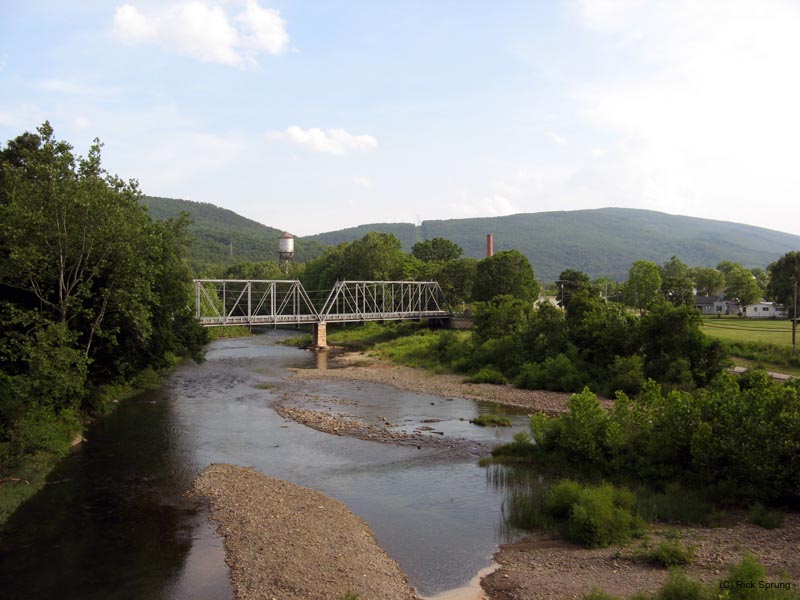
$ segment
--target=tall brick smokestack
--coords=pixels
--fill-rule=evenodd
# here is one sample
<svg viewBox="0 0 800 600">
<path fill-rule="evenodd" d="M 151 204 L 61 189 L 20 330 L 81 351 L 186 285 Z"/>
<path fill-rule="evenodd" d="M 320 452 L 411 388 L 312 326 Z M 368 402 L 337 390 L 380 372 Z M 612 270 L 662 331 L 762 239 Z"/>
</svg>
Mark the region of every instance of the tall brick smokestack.
<svg viewBox="0 0 800 600">
<path fill-rule="evenodd" d="M 493 234 L 487 234 L 487 258 L 492 257 L 494 253 Z"/>
</svg>

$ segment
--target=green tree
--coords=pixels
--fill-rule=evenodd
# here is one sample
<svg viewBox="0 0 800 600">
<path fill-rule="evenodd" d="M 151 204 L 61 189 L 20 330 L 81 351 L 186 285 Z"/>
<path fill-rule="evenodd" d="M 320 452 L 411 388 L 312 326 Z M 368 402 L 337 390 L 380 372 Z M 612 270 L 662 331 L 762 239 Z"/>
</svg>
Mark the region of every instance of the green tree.
<svg viewBox="0 0 800 600">
<path fill-rule="evenodd" d="M 720 342 L 706 337 L 700 329 L 701 315 L 693 306 L 674 306 L 663 300 L 652 303 L 650 310 L 640 318 L 640 345 L 644 360 L 645 375 L 661 383 L 675 384 L 681 387 L 703 386 L 707 384 L 722 370 L 724 355 Z"/>
<path fill-rule="evenodd" d="M 716 296 L 722 293 L 726 286 L 725 277 L 724 273 L 717 269 L 710 267 L 695 267 L 692 273 L 694 284 L 697 289 L 698 295 L 709 296 Z"/>
<path fill-rule="evenodd" d="M 445 297 L 452 306 L 465 302 L 469 302 L 472 297 L 472 290 L 476 276 L 478 260 L 471 258 L 461 258 L 463 259 L 452 260 L 442 264 L 440 268 L 432 274 L 432 279 L 438 281 L 444 293 Z"/>
<path fill-rule="evenodd" d="M 580 271 L 572 269 L 567 269 L 561 272 L 557 281 L 558 289 L 556 297 L 558 305 L 562 307 L 568 307 L 571 298 L 574 293 L 580 291 L 587 291 L 591 293 L 597 293 L 592 286 L 588 275 Z"/>
<path fill-rule="evenodd" d="M 659 266 L 654 263 L 649 261 L 640 260 L 634 262 L 630 270 L 625 292 L 628 304 L 639 309 L 640 313 L 644 313 L 648 307 L 656 298 L 662 283 Z"/>
<path fill-rule="evenodd" d="M 768 270 L 770 277 L 768 292 L 769 297 L 787 306 L 792 322 L 792 342 L 793 350 L 796 354 L 796 335 L 798 300 L 800 281 L 800 251 L 793 251 L 785 254 L 777 261 L 769 265 Z"/>
<path fill-rule="evenodd" d="M 514 250 L 500 252 L 491 257 L 486 258 L 478 262 L 475 281 L 473 288 L 473 299 L 477 301 L 487 301 L 497 295 L 510 295 L 531 303 L 538 298 L 540 287 L 534 276 L 534 272 L 527 258 L 518 251 Z"/>
<path fill-rule="evenodd" d="M 689 305 L 693 304 L 693 283 L 690 268 L 677 257 L 673 256 L 671 259 L 663 264 L 660 270 L 662 281 L 660 289 L 662 296 L 674 305 Z"/>
<path fill-rule="evenodd" d="M 106 383 L 122 383 L 147 366 L 157 368 L 170 364 L 176 354 L 190 353 L 199 358 L 206 332 L 194 321 L 189 305 L 191 278 L 182 253 L 187 241 L 187 216 L 155 224 L 140 204 L 137 185 L 108 174 L 101 166 L 99 141 L 95 140 L 86 158 L 75 156 L 70 145 L 56 139 L 48 122 L 34 133 L 23 134 L 0 149 L 0 363 L 0 382 L 8 385 L 0 396 L 0 455 L 4 444 L 15 443 L 23 450 L 65 448 L 64 441 L 71 428 L 77 427 L 77 411 L 91 389 Z M 39 419 L 50 419 L 51 423 L 35 423 Z"/>
<path fill-rule="evenodd" d="M 335 248 L 330 248 L 320 257 L 308 263 L 301 278 L 307 289 L 322 292 L 330 290 L 336 281 L 349 280 L 361 281 L 414 279 L 417 273 L 417 267 L 413 258 L 403 252 L 400 240 L 393 234 L 370 232 L 361 238 L 350 243 L 343 243 Z"/>
<path fill-rule="evenodd" d="M 458 259 L 463 253 L 463 249 L 452 241 L 444 238 L 437 237 L 432 239 L 418 242 L 414 245 L 411 252 L 413 256 L 425 262 L 436 261 L 440 261 L 444 262 Z"/>
<path fill-rule="evenodd" d="M 741 307 L 751 304 L 761 298 L 763 294 L 756 279 L 750 271 L 742 265 L 728 261 L 724 261 L 719 264 L 717 268 L 725 274 L 726 284 L 725 293 L 726 299 L 736 302 Z"/>
</svg>

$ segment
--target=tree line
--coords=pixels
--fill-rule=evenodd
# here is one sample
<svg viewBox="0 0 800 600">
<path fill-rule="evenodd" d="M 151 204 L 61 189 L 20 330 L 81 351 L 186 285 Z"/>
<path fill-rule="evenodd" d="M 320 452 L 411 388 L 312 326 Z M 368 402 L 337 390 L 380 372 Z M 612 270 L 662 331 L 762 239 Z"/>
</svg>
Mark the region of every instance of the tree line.
<svg viewBox="0 0 800 600">
<path fill-rule="evenodd" d="M 196 325 L 191 308 L 191 274 L 185 262 L 188 216 L 155 223 L 139 202 L 140 192 L 135 181 L 125 181 L 106 172 L 101 163 L 101 144 L 96 139 L 85 157 L 76 155 L 68 143 L 57 139 L 47 121 L 33 133 L 26 132 L 0 147 L 0 386 L 0 463 L 5 474 L 32 457 L 62 454 L 87 417 L 103 410 L 104 402 L 125 385 L 174 364 L 177 358 L 187 354 L 200 359 L 206 331 Z"/>
</svg>

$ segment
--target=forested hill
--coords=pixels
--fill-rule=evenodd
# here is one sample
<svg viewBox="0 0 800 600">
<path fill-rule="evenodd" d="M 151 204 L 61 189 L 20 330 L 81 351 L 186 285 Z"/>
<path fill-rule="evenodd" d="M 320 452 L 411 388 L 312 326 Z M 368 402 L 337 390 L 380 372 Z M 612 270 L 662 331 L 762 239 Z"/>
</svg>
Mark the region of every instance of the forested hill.
<svg viewBox="0 0 800 600">
<path fill-rule="evenodd" d="M 189 228 L 193 238 L 189 250 L 189 262 L 195 273 L 200 273 L 210 265 L 227 265 L 244 261 L 278 261 L 278 238 L 282 235 L 282 231 L 246 218 L 230 210 L 218 207 L 212 204 L 176 199 L 145 196 L 140 201 L 148 207 L 151 215 L 156 220 L 163 220 L 176 217 L 182 212 L 189 213 L 193 221 Z M 320 255 L 324 248 L 322 244 L 313 240 L 297 240 L 295 246 L 296 260 L 302 262 Z"/>
<path fill-rule="evenodd" d="M 562 270 L 569 268 L 581 270 L 593 277 L 606 276 L 618 280 L 625 280 L 633 260 L 649 260 L 660 264 L 675 255 L 691 266 L 716 266 L 720 261 L 729 260 L 750 267 L 765 267 L 787 251 L 800 249 L 800 237 L 763 228 L 729 222 L 672 215 L 653 211 L 621 208 L 600 209 L 519 214 L 501 217 L 424 221 L 419 227 L 409 224 L 377 224 L 320 234 L 305 238 L 328 244 L 357 239 L 369 231 L 391 232 L 399 236 L 407 251 L 418 240 L 444 237 L 460 245 L 468 257 L 483 258 L 486 250 L 486 234 L 494 233 L 495 251 L 517 249 L 527 256 L 534 268 L 537 278 L 544 281 L 554 281 Z"/>
</svg>

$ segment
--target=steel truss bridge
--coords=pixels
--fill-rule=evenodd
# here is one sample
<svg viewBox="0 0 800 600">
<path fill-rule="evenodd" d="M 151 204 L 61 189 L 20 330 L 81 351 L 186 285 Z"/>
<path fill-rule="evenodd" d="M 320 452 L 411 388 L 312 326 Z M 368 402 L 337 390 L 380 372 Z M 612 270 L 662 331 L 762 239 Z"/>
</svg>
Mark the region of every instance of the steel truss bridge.
<svg viewBox="0 0 800 600">
<path fill-rule="evenodd" d="M 334 322 L 386 321 L 428 318 L 447 318 L 451 315 L 447 309 L 442 290 L 437 282 L 395 281 L 338 281 L 327 295 L 316 295 L 316 302 L 298 280 L 243 280 L 197 279 L 195 283 L 195 300 L 196 318 L 204 327 L 244 325 L 249 326 L 315 324 L 315 338 L 318 327 L 322 325 L 323 339 L 320 345 L 324 346 L 324 324 Z"/>
</svg>

